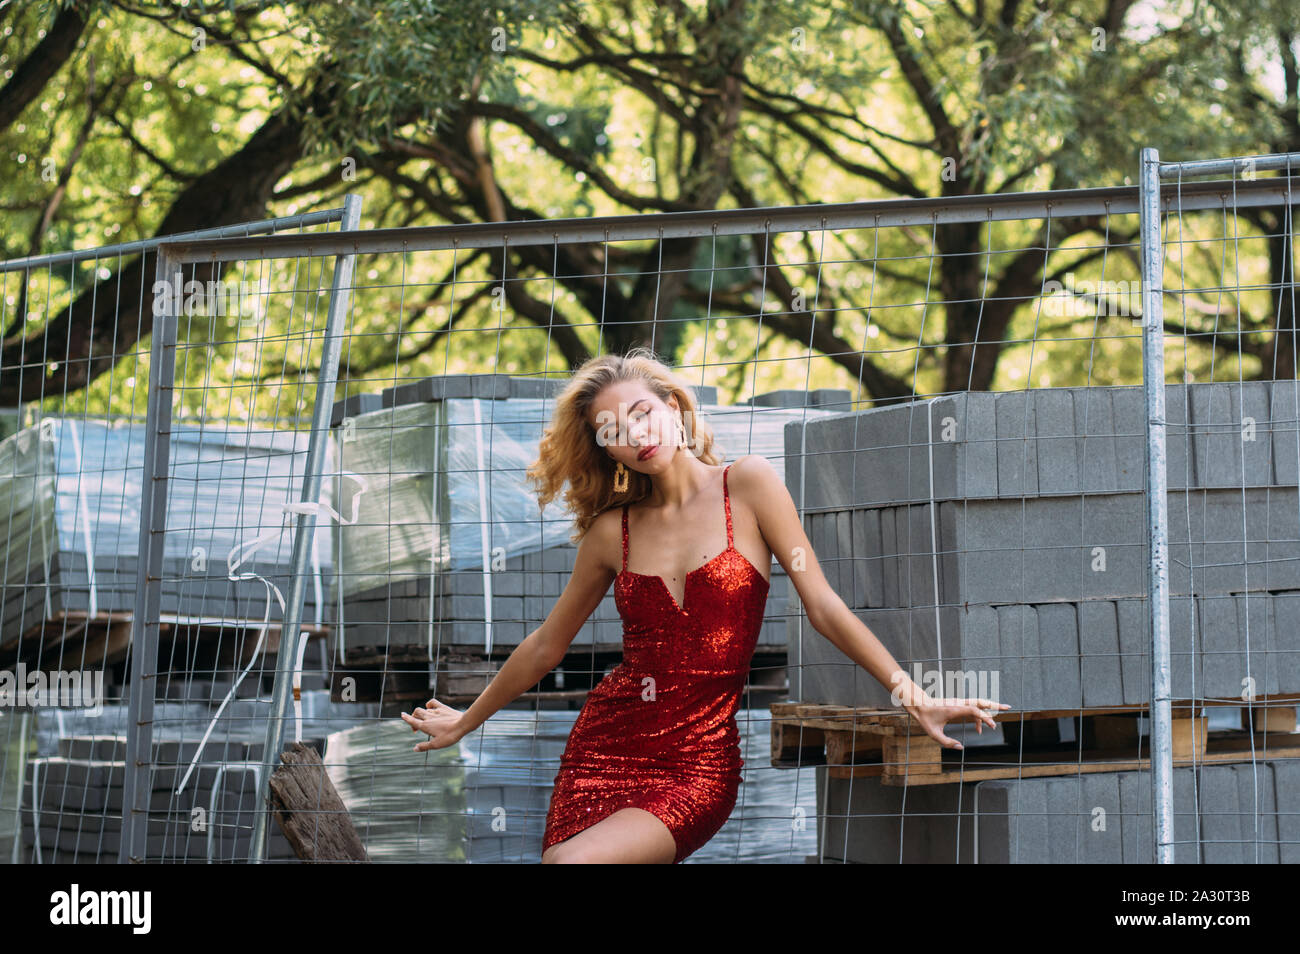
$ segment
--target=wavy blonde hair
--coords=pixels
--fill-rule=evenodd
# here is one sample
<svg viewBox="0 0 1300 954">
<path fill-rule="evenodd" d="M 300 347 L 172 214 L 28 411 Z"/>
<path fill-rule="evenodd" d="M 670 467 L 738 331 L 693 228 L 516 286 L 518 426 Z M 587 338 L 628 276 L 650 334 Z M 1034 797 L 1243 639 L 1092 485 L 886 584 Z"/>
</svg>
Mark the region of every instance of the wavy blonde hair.
<svg viewBox="0 0 1300 954">
<path fill-rule="evenodd" d="M 555 398 L 554 412 L 540 439 L 538 459 L 526 470 L 526 477 L 535 487 L 543 509 L 568 484 L 563 500 L 576 519 L 572 542 L 579 543 L 602 512 L 643 499 L 652 489 L 650 477 L 629 468 L 627 490 L 617 494 L 613 488 L 616 464 L 597 442 L 596 432 L 587 419 L 594 399 L 606 387 L 617 382 L 640 381 L 666 404 L 670 396 L 675 396 L 687 431 L 686 449 L 704 463 L 715 466 L 724 460 L 716 451 L 713 429 L 698 411 L 694 391 L 649 349 L 639 346 L 622 355 L 610 354 L 593 357 L 582 365 Z"/>
</svg>

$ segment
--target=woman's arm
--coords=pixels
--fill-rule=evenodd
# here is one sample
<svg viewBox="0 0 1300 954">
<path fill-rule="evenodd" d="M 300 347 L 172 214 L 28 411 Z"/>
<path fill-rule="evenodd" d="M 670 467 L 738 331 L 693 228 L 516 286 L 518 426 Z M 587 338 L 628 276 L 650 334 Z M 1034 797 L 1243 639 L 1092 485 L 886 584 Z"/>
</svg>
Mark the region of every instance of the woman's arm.
<svg viewBox="0 0 1300 954">
<path fill-rule="evenodd" d="M 982 732 L 982 724 L 997 725 L 981 704 L 994 705 L 989 699 L 935 699 L 926 695 L 922 687 L 912 680 L 871 630 L 852 612 L 825 579 L 788 490 L 765 457 L 747 454 L 736 461 L 731 470 L 732 487 L 737 485 L 755 511 L 761 533 L 794 584 L 811 626 L 890 691 L 892 700 L 914 716 L 930 736 L 949 748 L 961 748 L 960 743 L 944 734 L 942 728 L 947 721 L 976 721 Z"/>
<path fill-rule="evenodd" d="M 414 731 L 425 731 L 431 738 L 416 745 L 414 750 L 423 751 L 449 746 L 479 727 L 500 709 L 534 686 L 562 660 L 574 637 L 604 597 L 617 572 L 606 563 L 612 521 L 608 513 L 598 518 L 579 545 L 573 572 L 562 594 L 541 626 L 530 633 L 510 655 L 489 684 L 466 711 L 462 712 L 431 699 L 427 704 L 401 716 Z"/>
</svg>

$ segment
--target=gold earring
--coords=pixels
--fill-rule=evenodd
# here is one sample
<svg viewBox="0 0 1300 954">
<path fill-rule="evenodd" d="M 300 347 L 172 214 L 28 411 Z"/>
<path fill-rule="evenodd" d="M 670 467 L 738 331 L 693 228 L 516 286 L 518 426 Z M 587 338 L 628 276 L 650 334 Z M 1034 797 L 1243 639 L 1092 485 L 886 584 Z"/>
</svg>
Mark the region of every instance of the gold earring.
<svg viewBox="0 0 1300 954">
<path fill-rule="evenodd" d="M 687 443 L 687 435 L 682 417 L 679 415 L 678 420 L 679 446 L 686 447 Z"/>
<path fill-rule="evenodd" d="M 628 491 L 628 471 L 623 462 L 619 461 L 615 470 L 614 491 L 620 493 Z"/>
</svg>

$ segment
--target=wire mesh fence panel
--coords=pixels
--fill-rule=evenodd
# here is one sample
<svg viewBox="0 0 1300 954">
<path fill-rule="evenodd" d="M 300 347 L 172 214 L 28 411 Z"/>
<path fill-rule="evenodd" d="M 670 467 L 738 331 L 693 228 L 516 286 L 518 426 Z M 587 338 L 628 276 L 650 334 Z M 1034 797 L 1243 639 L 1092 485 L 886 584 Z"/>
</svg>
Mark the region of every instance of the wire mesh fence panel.
<svg viewBox="0 0 1300 954">
<path fill-rule="evenodd" d="M 1295 720 L 1300 634 L 1300 501 L 1297 497 L 1296 291 L 1293 211 L 1300 154 L 1164 163 L 1152 154 L 1153 166 L 1163 185 L 1162 292 L 1167 391 L 1169 590 L 1168 632 L 1172 709 L 1173 849 L 1178 861 L 1247 863 L 1294 862 L 1300 855 L 1294 792 L 1300 769 Z M 1187 205 L 1185 191 L 1207 175 L 1217 176 L 1221 201 L 1208 208 Z M 1242 200 L 1260 180 L 1283 192 L 1276 202 L 1261 205 Z"/>
<path fill-rule="evenodd" d="M 558 499 L 541 508 L 527 479 L 569 373 L 588 356 L 645 343 L 676 367 L 721 464 L 761 455 L 783 480 L 812 548 L 810 553 L 773 553 L 760 533 L 753 501 L 737 507 L 735 547 L 769 584 L 735 713 L 744 777 L 726 823 L 689 860 L 1008 861 L 1149 860 L 1154 846 L 1146 722 L 1152 687 L 1139 197 L 1136 187 L 979 197 L 395 230 L 259 244 L 265 257 L 355 251 L 358 259 L 337 401 L 331 412 L 337 509 L 357 519 L 333 523 L 328 664 L 332 703 L 356 707 L 357 723 L 332 737 L 328 771 L 372 860 L 536 861 L 579 708 L 651 665 L 619 600 L 619 582 L 594 605 L 558 664 L 454 746 L 416 755 L 399 714 L 433 699 L 467 708 L 553 612 L 577 567 L 573 520 Z M 964 749 L 945 749 L 909 722 L 855 649 L 866 625 L 914 681 L 937 696 L 994 698 L 1010 705 L 994 732 L 949 724 Z M 666 581 L 648 597 L 685 638 L 697 630 L 690 593 L 679 598 Z M 1237 208 L 1266 209 L 1286 204 L 1288 183 L 1263 177 L 1239 189 Z M 625 565 L 640 578 L 662 570 L 677 537 L 665 533 Z M 1186 185 L 1181 208 L 1196 214 L 1223 207 L 1222 182 Z M 1205 743 L 1235 770 L 1227 725 L 1236 711 L 1211 711 Z M 1170 434 L 1170 496 L 1186 492 L 1174 478 L 1180 450 Z M 825 610 L 821 580 L 849 612 Z M 1193 595 L 1175 569 L 1172 594 Z M 1175 700 L 1192 692 L 1175 671 Z"/>
<path fill-rule="evenodd" d="M 5 551 L 0 591 L 0 738 L 0 855 L 13 862 L 116 862 L 121 845 L 133 649 L 148 434 L 152 338 L 157 322 L 155 276 L 159 245 L 166 240 L 304 232 L 339 223 L 343 210 L 325 211 L 0 263 L 0 318 L 5 329 L 0 378 L 6 407 L 0 451 L 0 513 Z M 228 817 L 256 791 L 236 742 L 216 736 L 198 775 L 182 794 L 171 792 L 193 746 L 181 727 L 202 730 L 212 715 L 207 696 L 195 687 L 223 678 L 254 646 L 247 632 L 254 608 L 261 618 L 265 602 L 238 591 L 226 572 L 225 550 L 266 506 L 260 494 L 286 494 L 293 474 L 292 417 L 273 414 L 240 397 L 249 426 L 204 433 L 204 403 L 189 387 L 179 387 L 170 521 L 190 529 L 191 539 L 168 546 L 156 622 L 164 633 L 170 669 L 144 691 L 160 695 L 153 759 L 171 770 L 157 772 L 149 806 L 150 860 L 206 860 L 227 833 L 223 825 L 206 825 L 206 812 Z M 224 349 L 187 349 L 186 382 L 226 379 L 229 394 L 246 387 L 251 372 L 235 368 L 240 337 L 248 337 L 271 300 L 255 282 L 193 271 L 183 308 L 189 340 L 221 339 Z M 237 457 L 250 457 L 266 488 L 244 502 L 233 477 Z"/>
<path fill-rule="evenodd" d="M 1262 175 L 1163 180 L 1163 345 L 1170 374 L 1152 382 L 1139 187 L 328 233 L 170 242 L 176 262 L 226 261 L 251 270 L 269 321 L 244 334 L 179 319 L 167 454 L 165 532 L 153 545 L 157 687 L 151 725 L 177 747 L 153 753 L 147 772 L 169 808 L 181 787 L 223 800 L 207 810 L 212 860 L 288 857 L 353 862 L 321 833 L 354 831 L 369 861 L 537 862 L 547 838 L 637 802 L 682 825 L 684 789 L 718 766 L 686 763 L 687 698 L 705 698 L 729 767 L 708 811 L 724 810 L 712 832 L 682 836 L 689 862 L 1146 862 L 1158 853 L 1160 778 L 1170 779 L 1175 861 L 1294 860 L 1287 712 L 1300 691 L 1287 603 L 1298 535 L 1296 413 L 1280 413 L 1294 383 L 1292 174 L 1265 162 Z M 686 520 L 646 520 L 650 478 L 634 472 L 623 491 L 564 389 L 586 358 L 645 344 L 675 369 L 692 451 L 727 476 Z M 617 512 L 584 565 L 565 497 L 540 502 L 529 472 L 545 464 L 603 492 L 593 520 L 632 505 L 620 571 Z M 314 742 L 324 761 L 316 798 L 287 822 L 262 810 L 282 738 Z M 894 698 L 912 682 L 934 698 L 998 700 L 997 729 L 950 721 L 945 749 Z M 485 697 L 502 706 L 454 744 L 422 753 L 401 714 L 433 700 L 464 710 Z M 348 256 L 336 392 L 323 404 L 331 378 L 320 324 L 330 261 Z M 616 749 L 658 768 L 639 792 L 621 775 L 592 774 L 592 724 L 622 726 Z M 556 608 L 608 568 L 609 580 L 555 658 Z M 172 692 L 198 697 L 212 726 L 202 756 L 193 734 L 163 718 Z M 169 582 L 202 623 L 181 634 L 162 625 Z M 1161 447 L 1167 517 L 1151 510 L 1149 446 Z M 877 637 L 907 678 L 869 671 L 868 633 Z M 725 580 L 762 606 L 750 616 L 706 589 Z M 300 440 L 308 417 L 324 481 L 314 490 Z M 783 483 L 789 502 L 755 496 L 764 465 Z M 771 520 L 788 505 L 807 541 L 777 534 Z M 218 441 L 187 451 L 186 422 Z M 505 704 L 503 682 L 539 674 Z M 1240 725 L 1267 719 L 1274 736 L 1243 734 Z M 289 653 L 279 628 L 308 635 Z M 611 794 L 582 802 L 580 781 Z M 685 666 L 712 651 L 712 670 Z"/>
</svg>

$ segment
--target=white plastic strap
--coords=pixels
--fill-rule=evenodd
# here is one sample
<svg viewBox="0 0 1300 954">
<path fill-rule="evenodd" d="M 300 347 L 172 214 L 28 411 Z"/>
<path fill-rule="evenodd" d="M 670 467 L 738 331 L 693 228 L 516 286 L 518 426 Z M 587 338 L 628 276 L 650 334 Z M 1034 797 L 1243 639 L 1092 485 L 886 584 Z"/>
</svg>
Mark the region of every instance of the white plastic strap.
<svg viewBox="0 0 1300 954">
<path fill-rule="evenodd" d="M 475 437 L 476 468 L 479 510 L 480 541 L 484 598 L 485 654 L 490 653 L 492 648 L 492 599 L 491 558 L 489 540 L 489 522 L 492 516 L 489 510 L 489 504 L 483 441 L 482 412 L 482 401 L 476 399 L 471 402 L 473 409 L 475 425 L 473 429 Z"/>
<path fill-rule="evenodd" d="M 89 615 L 93 618 L 98 614 L 92 529 L 86 493 L 86 482 L 82 464 L 81 440 L 78 434 L 74 421 L 68 419 L 67 423 L 71 432 L 72 444 L 78 476 L 78 505 L 86 558 L 89 589 Z"/>
<path fill-rule="evenodd" d="M 189 767 L 176 790 L 176 794 L 181 794 L 201 755 L 206 743 L 223 711 L 233 698 L 239 686 L 257 660 L 268 631 L 272 592 L 281 608 L 282 620 L 286 603 L 279 588 L 258 574 L 247 572 L 236 575 L 236 569 L 263 544 L 275 539 L 292 524 L 291 514 L 323 513 L 342 525 L 355 524 L 358 518 L 359 498 L 368 488 L 368 482 L 359 474 L 345 473 L 340 476 L 353 479 L 359 486 L 357 493 L 352 497 L 351 519 L 344 519 L 338 511 L 320 502 L 301 502 L 282 505 L 283 519 L 281 526 L 233 548 L 227 556 L 228 578 L 233 581 L 259 579 L 267 588 L 266 610 L 257 642 L 247 665 L 238 676 L 213 716 L 201 740 Z M 288 638 L 281 629 L 281 651 L 297 651 L 301 633 Z M 293 688 L 300 691 L 300 672 L 302 664 L 302 653 L 298 652 Z M 299 722 L 298 734 L 301 738 L 301 705 L 295 700 L 295 713 Z M 245 549 L 248 553 L 236 560 L 236 554 Z M 286 648 L 285 638 L 295 641 Z"/>
</svg>

